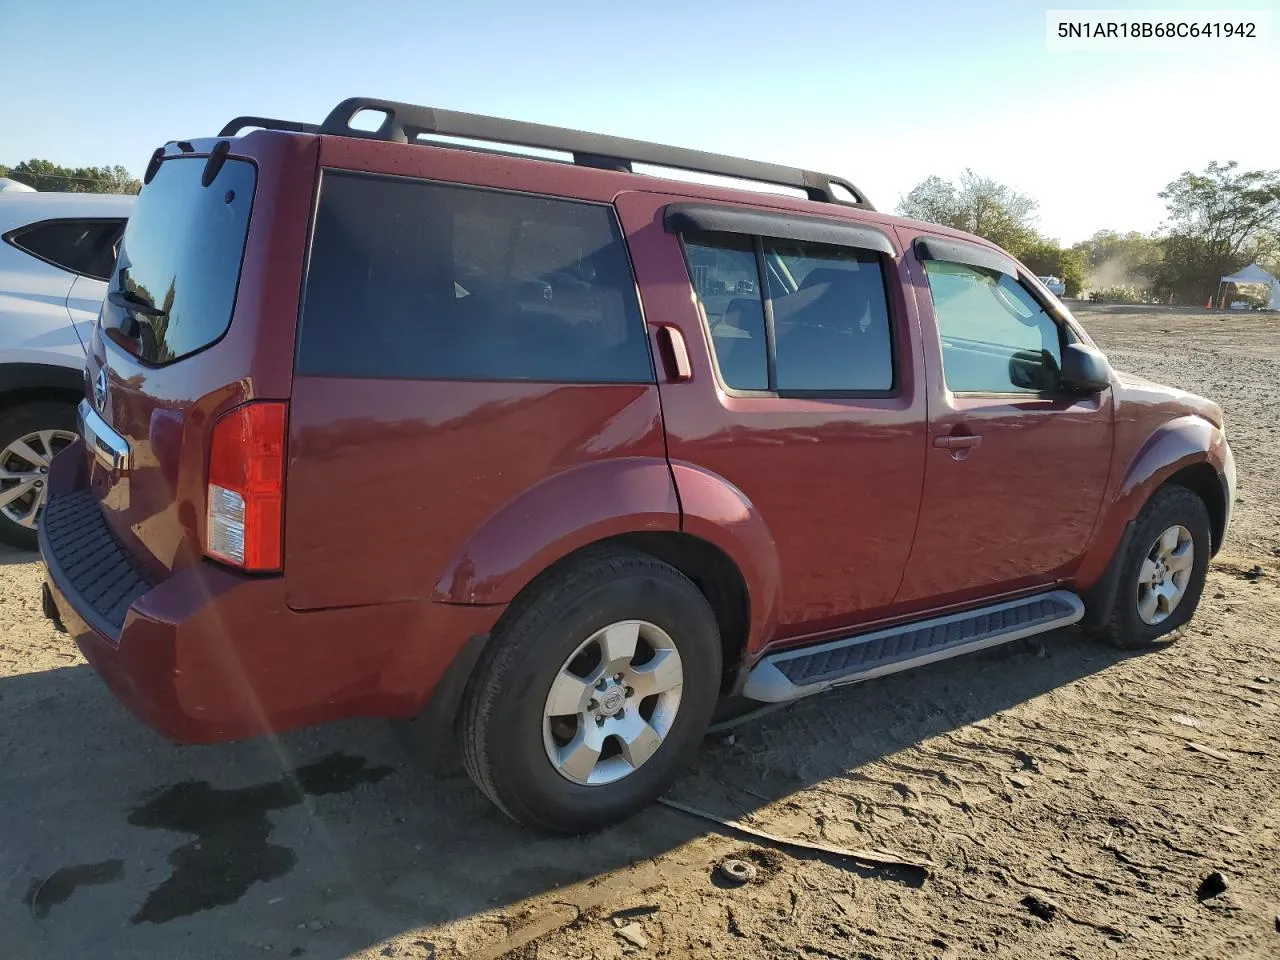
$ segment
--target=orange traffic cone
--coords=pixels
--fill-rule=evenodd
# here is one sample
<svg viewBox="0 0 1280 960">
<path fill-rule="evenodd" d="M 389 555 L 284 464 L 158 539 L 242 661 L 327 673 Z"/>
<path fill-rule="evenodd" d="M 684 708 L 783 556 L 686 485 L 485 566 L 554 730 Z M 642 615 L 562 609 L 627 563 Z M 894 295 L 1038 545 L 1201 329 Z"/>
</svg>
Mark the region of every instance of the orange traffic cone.
<svg viewBox="0 0 1280 960">
<path fill-rule="evenodd" d="M 1205 309 L 1209 310 L 1213 308 L 1213 302 L 1211 297 L 1206 303 Z"/>
</svg>

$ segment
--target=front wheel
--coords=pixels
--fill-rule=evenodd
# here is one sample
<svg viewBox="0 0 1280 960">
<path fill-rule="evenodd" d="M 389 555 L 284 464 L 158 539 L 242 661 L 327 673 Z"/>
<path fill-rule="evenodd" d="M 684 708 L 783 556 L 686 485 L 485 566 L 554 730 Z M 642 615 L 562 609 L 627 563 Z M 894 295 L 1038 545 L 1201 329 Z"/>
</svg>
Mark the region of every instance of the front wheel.
<svg viewBox="0 0 1280 960">
<path fill-rule="evenodd" d="M 461 752 L 470 777 L 511 819 L 534 828 L 571 833 L 594 830 L 632 815 L 663 793 L 691 758 L 708 725 L 718 694 L 721 665 L 720 639 L 712 610 L 698 589 L 678 570 L 642 552 L 600 549 L 549 576 L 530 597 L 520 600 L 497 630 L 468 689 L 458 723 Z"/>
<path fill-rule="evenodd" d="M 1169 642 L 1181 635 L 1196 609 L 1204 586 L 1211 550 L 1210 520 L 1205 505 L 1195 493 L 1183 487 L 1171 486 L 1160 489 L 1141 511 L 1123 565 L 1111 615 L 1098 632 L 1101 638 L 1122 649 L 1141 649 L 1161 640 Z"/>
</svg>

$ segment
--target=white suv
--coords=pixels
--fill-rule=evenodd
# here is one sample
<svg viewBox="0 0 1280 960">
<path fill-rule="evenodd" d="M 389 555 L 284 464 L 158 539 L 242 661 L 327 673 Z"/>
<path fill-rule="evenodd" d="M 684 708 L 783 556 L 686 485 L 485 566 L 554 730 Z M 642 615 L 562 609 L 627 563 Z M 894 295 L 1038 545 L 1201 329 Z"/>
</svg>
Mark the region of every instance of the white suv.
<svg viewBox="0 0 1280 960">
<path fill-rule="evenodd" d="M 84 352 L 97 317 L 123 229 L 134 200 L 132 196 L 0 191 L 0 542 L 32 549 L 36 547 L 36 527 L 45 499 L 45 474 L 52 455 L 75 438 L 75 406 L 83 395 Z"/>
</svg>

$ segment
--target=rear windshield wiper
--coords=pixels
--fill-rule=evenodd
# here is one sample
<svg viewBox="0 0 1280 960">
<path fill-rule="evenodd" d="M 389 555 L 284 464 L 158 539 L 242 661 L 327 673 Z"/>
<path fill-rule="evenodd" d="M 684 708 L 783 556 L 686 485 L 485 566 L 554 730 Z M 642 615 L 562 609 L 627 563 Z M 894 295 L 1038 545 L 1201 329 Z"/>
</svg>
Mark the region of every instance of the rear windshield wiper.
<svg viewBox="0 0 1280 960">
<path fill-rule="evenodd" d="M 166 317 L 168 312 L 143 299 L 133 292 L 126 290 L 117 290 L 108 292 L 108 298 L 110 302 L 120 307 L 130 314 L 136 314 L 151 318 Z"/>
</svg>

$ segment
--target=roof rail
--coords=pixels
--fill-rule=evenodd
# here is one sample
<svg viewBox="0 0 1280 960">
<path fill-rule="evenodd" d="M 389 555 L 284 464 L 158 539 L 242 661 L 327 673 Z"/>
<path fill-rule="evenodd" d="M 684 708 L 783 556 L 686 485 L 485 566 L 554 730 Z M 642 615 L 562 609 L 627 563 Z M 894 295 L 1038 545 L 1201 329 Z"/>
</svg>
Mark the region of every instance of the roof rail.
<svg viewBox="0 0 1280 960">
<path fill-rule="evenodd" d="M 227 123 L 220 131 L 218 136 L 222 138 L 237 136 L 244 128 L 256 128 L 301 133 L 319 133 L 319 125 L 300 122 L 253 116 L 240 116 Z"/>
<path fill-rule="evenodd" d="M 233 136 L 246 126 L 405 143 L 414 143 L 424 134 L 570 153 L 576 165 L 630 172 L 637 163 L 799 189 L 811 200 L 875 209 L 864 193 L 847 180 L 831 175 L 775 164 L 723 156 L 707 152 L 558 127 L 433 108 L 373 98 L 355 97 L 340 102 L 319 126 L 254 117 L 238 117 L 224 127 L 219 136 Z M 356 115 L 366 111 L 382 114 L 382 123 L 374 130 L 363 130 L 350 126 Z"/>
</svg>

